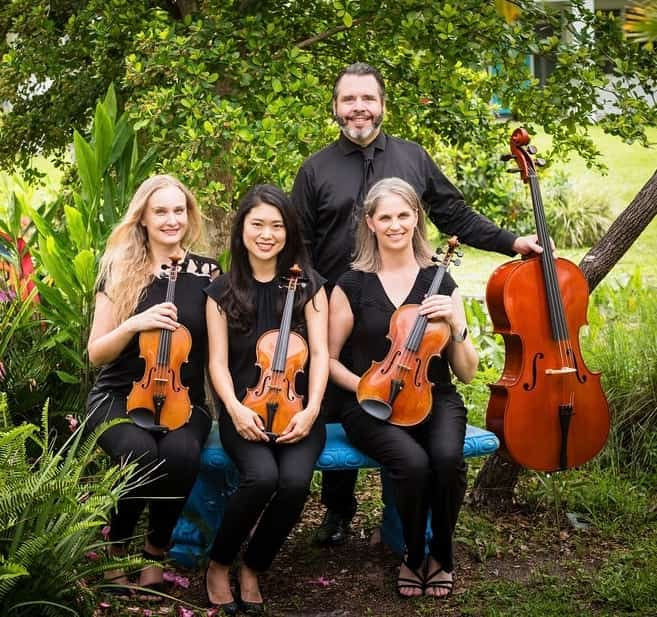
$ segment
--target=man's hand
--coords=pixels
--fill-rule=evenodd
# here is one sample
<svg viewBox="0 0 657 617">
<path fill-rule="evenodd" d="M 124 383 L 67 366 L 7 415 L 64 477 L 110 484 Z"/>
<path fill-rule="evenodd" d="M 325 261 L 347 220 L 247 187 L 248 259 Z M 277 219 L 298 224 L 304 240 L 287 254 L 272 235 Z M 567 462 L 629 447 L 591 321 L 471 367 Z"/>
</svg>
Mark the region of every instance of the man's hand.
<svg viewBox="0 0 657 617">
<path fill-rule="evenodd" d="M 543 252 L 543 248 L 538 242 L 538 235 L 534 234 L 532 235 L 522 236 L 517 238 L 512 245 L 513 250 L 522 255 L 528 255 L 532 253 L 539 254 Z M 554 242 L 550 239 L 551 248 L 553 253 L 555 252 L 555 247 Z"/>
</svg>

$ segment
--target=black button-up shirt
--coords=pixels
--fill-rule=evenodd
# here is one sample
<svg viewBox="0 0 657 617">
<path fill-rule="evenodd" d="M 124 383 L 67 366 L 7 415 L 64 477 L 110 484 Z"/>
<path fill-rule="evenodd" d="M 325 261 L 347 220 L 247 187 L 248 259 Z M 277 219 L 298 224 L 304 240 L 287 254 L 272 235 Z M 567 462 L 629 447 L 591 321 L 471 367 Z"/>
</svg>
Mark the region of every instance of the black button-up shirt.
<svg viewBox="0 0 657 617">
<path fill-rule="evenodd" d="M 361 147 L 341 135 L 339 139 L 310 157 L 301 166 L 294 183 L 292 198 L 301 216 L 304 236 L 316 270 L 327 279 L 327 288 L 332 288 L 338 277 L 349 269 L 354 244 L 352 220 L 354 209 L 360 207 L 357 201 L 363 178 L 363 159 Z M 487 218 L 472 210 L 465 202 L 462 195 L 443 174 L 428 154 L 419 144 L 380 133 L 368 148 L 374 148 L 373 168 L 369 186 L 384 178 L 400 177 L 414 187 L 422 201 L 428 216 L 442 233 L 458 235 L 459 241 L 478 248 L 513 255 L 512 245 L 517 236 L 501 229 Z"/>
</svg>

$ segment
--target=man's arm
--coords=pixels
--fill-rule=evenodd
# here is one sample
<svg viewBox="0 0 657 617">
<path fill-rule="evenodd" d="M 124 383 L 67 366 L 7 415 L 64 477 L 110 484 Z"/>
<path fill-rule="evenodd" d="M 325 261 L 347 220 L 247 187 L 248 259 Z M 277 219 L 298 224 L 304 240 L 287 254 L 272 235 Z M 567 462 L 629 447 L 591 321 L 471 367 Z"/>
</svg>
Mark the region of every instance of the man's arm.
<svg viewBox="0 0 657 617">
<path fill-rule="evenodd" d="M 514 234 L 499 227 L 486 217 L 473 210 L 465 201 L 462 194 L 456 188 L 446 177 L 424 150 L 425 158 L 424 172 L 426 178 L 425 191 L 422 197 L 429 218 L 438 228 L 442 232 L 449 235 L 457 235 L 460 242 L 478 248 L 511 256 L 516 253 L 514 245 L 519 238 Z"/>
<path fill-rule="evenodd" d="M 310 257 L 313 255 L 312 247 L 315 240 L 315 236 L 317 228 L 316 221 L 317 217 L 316 194 L 313 177 L 312 170 L 303 164 L 296 175 L 291 195 L 292 201 L 299 215 L 301 226 L 302 236 Z"/>
</svg>

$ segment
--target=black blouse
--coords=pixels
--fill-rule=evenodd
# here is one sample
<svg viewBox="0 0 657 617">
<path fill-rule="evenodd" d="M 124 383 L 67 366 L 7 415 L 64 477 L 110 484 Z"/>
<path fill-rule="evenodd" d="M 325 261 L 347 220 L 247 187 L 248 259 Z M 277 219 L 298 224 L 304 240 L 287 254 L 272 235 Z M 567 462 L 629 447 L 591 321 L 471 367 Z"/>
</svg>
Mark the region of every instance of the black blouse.
<svg viewBox="0 0 657 617">
<path fill-rule="evenodd" d="M 189 396 L 193 404 L 204 406 L 204 372 L 207 359 L 207 330 L 205 314 L 205 296 L 203 291 L 210 281 L 212 275 L 218 268 L 216 261 L 194 254 L 188 254 L 182 263 L 176 282 L 175 303 L 178 309 L 178 322 L 187 327 L 191 334 L 192 344 L 187 363 L 181 366 L 181 378 L 183 385 L 189 387 Z M 139 357 L 139 336 L 135 335 L 115 360 L 101 367 L 94 388 L 98 390 L 110 390 L 127 395 L 131 389 L 134 381 L 142 379 L 145 366 L 144 360 Z M 142 312 L 154 305 L 165 301 L 168 279 L 164 271 L 160 277 L 156 277 L 146 290 L 136 309 L 135 314 Z M 103 291 L 102 284 L 99 290 Z"/>
<path fill-rule="evenodd" d="M 349 271 L 341 276 L 336 284 L 345 294 L 349 302 L 354 320 L 353 328 L 349 341 L 353 355 L 352 371 L 360 377 L 371 365 L 372 361 L 380 361 L 384 359 L 390 347 L 390 341 L 387 337 L 391 318 L 396 308 L 389 298 L 377 274 L 358 271 Z M 453 390 L 450 371 L 445 352 L 442 358 L 435 357 L 430 361 L 428 377 L 435 384 L 434 391 Z M 432 266 L 420 270 L 409 294 L 402 304 L 420 304 L 429 288 L 437 268 Z M 451 295 L 457 286 L 450 274 L 446 272 L 438 291 L 442 295 Z"/>
<path fill-rule="evenodd" d="M 255 326 L 247 333 L 228 322 L 228 358 L 229 370 L 232 377 L 236 399 L 243 400 L 247 389 L 256 385 L 260 376 L 260 370 L 256 365 L 256 348 L 259 337 L 268 330 L 279 329 L 286 292 L 279 279 L 275 278 L 271 281 L 262 283 L 253 279 L 255 294 L 256 318 Z M 229 274 L 224 274 L 213 281 L 205 290 L 206 294 L 221 306 L 221 298 L 230 283 Z M 309 302 L 326 281 L 316 271 L 311 270 L 304 275 L 309 279 L 308 288 Z M 296 392 L 304 397 L 307 392 L 307 366 L 303 374 L 297 375 Z M 293 324 L 291 329 L 307 340 L 305 324 Z"/>
</svg>

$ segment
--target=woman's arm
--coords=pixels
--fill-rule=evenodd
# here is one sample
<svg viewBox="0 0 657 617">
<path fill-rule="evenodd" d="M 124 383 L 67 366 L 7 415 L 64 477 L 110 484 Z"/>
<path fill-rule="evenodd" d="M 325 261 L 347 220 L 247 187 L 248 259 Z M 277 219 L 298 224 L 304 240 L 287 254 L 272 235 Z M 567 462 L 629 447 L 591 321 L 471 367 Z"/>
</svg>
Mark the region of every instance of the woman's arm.
<svg viewBox="0 0 657 617">
<path fill-rule="evenodd" d="M 161 303 L 153 306 L 141 313 L 134 315 L 117 325 L 113 313 L 113 303 L 104 293 L 100 292 L 96 294 L 95 310 L 87 348 L 90 361 L 94 366 L 101 366 L 115 360 L 134 336 L 141 331 L 156 329 L 168 329 L 173 331 L 178 327 L 176 306 L 171 303 Z"/>
<path fill-rule="evenodd" d="M 360 377 L 344 366 L 339 359 L 343 346 L 352 332 L 354 323 L 353 314 L 347 297 L 340 287 L 335 286 L 331 294 L 329 312 L 329 368 L 330 378 L 338 385 L 352 392 L 356 391 Z"/>
<path fill-rule="evenodd" d="M 292 443 L 301 439 L 308 434 L 320 411 L 321 404 L 328 379 L 329 365 L 328 342 L 328 301 L 323 286 L 315 295 L 312 300 L 306 303 L 304 311 L 308 335 L 308 342 L 310 358 L 307 401 L 305 409 L 295 414 L 288 425 L 277 440 L 277 443 Z"/>
<path fill-rule="evenodd" d="M 229 342 L 228 337 L 228 325 L 226 315 L 213 298 L 208 298 L 206 304 L 206 315 L 208 335 L 209 362 L 208 366 L 211 383 L 224 405 L 233 422 L 238 433 L 247 440 L 262 441 L 269 441 L 264 431 L 264 423 L 258 414 L 242 404 L 235 396 L 234 383 L 229 370 L 228 355 Z"/>
<path fill-rule="evenodd" d="M 452 296 L 438 295 L 429 296 L 422 302 L 419 313 L 425 315 L 432 320 L 442 319 L 449 325 L 452 337 L 461 336 L 466 326 L 466 320 L 464 306 L 458 289 L 454 289 Z M 454 373 L 459 380 L 465 383 L 469 383 L 475 375 L 478 364 L 478 355 L 471 341 L 470 337 L 466 337 L 464 341 L 458 342 L 451 340 L 447 347 L 447 358 Z"/>
</svg>

